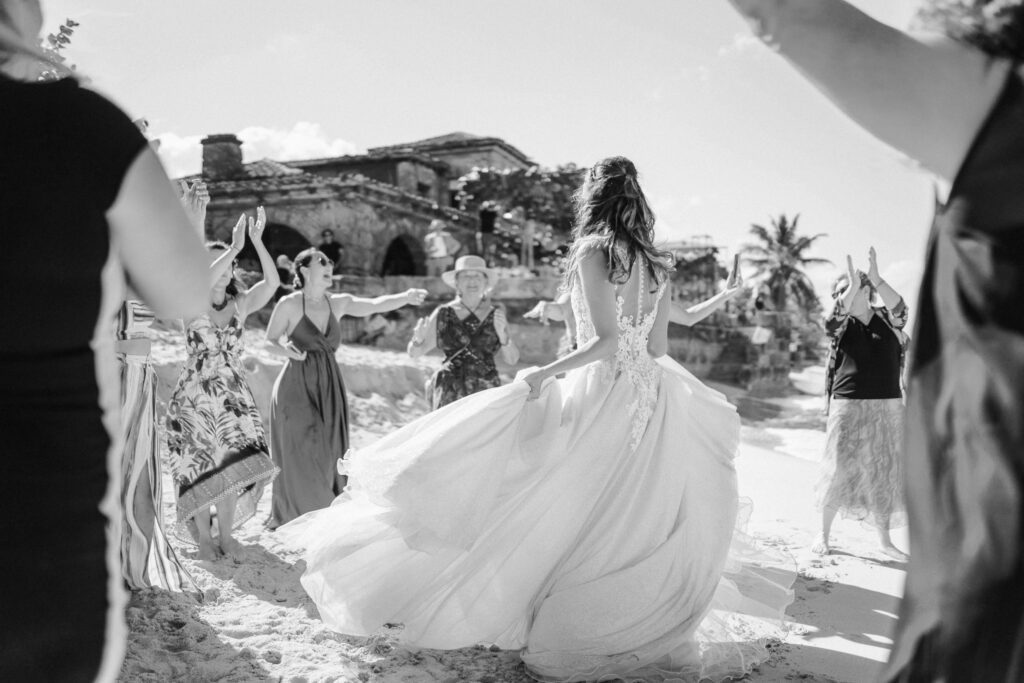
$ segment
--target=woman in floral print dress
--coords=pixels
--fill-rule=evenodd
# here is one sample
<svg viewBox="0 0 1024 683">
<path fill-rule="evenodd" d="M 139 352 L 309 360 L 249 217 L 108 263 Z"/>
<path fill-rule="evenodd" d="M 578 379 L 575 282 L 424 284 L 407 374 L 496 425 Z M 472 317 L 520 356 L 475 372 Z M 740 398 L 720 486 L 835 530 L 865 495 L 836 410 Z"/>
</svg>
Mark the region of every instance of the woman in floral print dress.
<svg viewBox="0 0 1024 683">
<path fill-rule="evenodd" d="M 244 245 L 246 222 L 244 214 L 234 228 L 231 246 L 215 242 L 208 245 L 211 255 L 211 306 L 206 313 L 188 322 L 185 330 L 188 356 L 168 406 L 167 428 L 171 470 L 178 488 L 177 513 L 178 526 L 189 532 L 180 536 L 199 545 L 199 559 L 214 560 L 222 553 L 237 554 L 240 548 L 231 531 L 253 515 L 264 488 L 278 472 L 270 459 L 262 422 L 240 360 L 245 316 L 267 304 L 280 282 L 272 259 L 261 240 L 266 218 L 261 207 L 256 222 L 249 218 L 248 232 L 259 256 L 265 278 L 248 290 L 234 277 L 234 259 Z M 210 511 L 216 508 L 216 522 Z"/>
</svg>

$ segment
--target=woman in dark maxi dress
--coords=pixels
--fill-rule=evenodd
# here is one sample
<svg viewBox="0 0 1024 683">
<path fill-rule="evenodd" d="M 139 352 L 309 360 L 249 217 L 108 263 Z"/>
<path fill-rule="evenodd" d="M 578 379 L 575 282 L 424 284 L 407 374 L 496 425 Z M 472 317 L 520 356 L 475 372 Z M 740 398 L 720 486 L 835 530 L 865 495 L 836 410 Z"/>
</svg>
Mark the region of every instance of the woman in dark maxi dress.
<svg viewBox="0 0 1024 683">
<path fill-rule="evenodd" d="M 0 535 L 4 540 L 4 593 L 0 606 L 0 681 L 114 681 L 121 666 L 127 632 L 122 613 L 126 598 L 119 560 L 121 466 L 119 383 L 113 320 L 124 297 L 125 272 L 141 298 L 161 316 L 195 315 L 203 308 L 205 266 L 201 244 L 162 167 L 140 132 L 114 104 L 70 79 L 36 83 L 41 68 L 58 69 L 38 62 L 42 12 L 36 0 L 0 0 L 0 212 L 3 216 L 4 247 L 0 251 L 0 288 L 4 293 L 5 334 L 0 335 L 0 429 L 5 450 L 0 471 Z"/>
<path fill-rule="evenodd" d="M 950 38 L 918 39 L 879 23 L 841 0 L 731 0 L 759 31 L 845 112 L 883 140 L 911 156 L 951 186 L 945 201 L 939 204 L 929 242 L 911 353 L 905 456 L 911 557 L 897 635 L 886 678 L 901 681 L 1024 681 L 1024 329 L 1024 84 L 1019 63 L 1024 56 L 1024 1 L 926 2 L 919 16 L 921 27 L 942 32 Z"/>
<path fill-rule="evenodd" d="M 274 485 L 271 515 L 268 525 L 275 528 L 307 512 L 328 506 L 344 487 L 346 479 L 337 472 L 337 462 L 349 449 L 348 408 L 343 379 L 334 355 L 341 342 L 340 316 L 364 317 L 422 303 L 426 295 L 426 290 L 411 289 L 403 293 L 369 299 L 346 294 L 332 294 L 327 291 L 332 284 L 333 263 L 315 247 L 297 254 L 294 263 L 296 292 L 279 299 L 267 327 L 268 346 L 288 359 L 274 386 L 270 408 L 271 453 L 280 473 Z"/>
<path fill-rule="evenodd" d="M 430 380 L 432 409 L 436 409 L 482 390 L 500 386 L 500 379 L 494 358 L 500 353 L 506 364 L 513 365 L 519 360 L 519 351 L 512 338 L 504 309 L 490 303 L 487 294 L 496 285 L 496 278 L 481 257 L 470 255 L 459 258 L 453 269 L 442 274 L 443 281 L 458 292 L 455 300 L 436 309 L 428 319 L 419 319 L 408 346 L 409 355 L 416 358 L 438 347 L 444 354 L 446 359 Z"/>
</svg>

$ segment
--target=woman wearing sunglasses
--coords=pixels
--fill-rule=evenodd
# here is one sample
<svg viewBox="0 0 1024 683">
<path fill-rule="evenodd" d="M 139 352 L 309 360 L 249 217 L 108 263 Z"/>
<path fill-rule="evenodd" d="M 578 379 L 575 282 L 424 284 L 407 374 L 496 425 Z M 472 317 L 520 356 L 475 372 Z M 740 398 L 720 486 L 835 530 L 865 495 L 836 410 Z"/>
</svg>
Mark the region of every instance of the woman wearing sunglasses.
<svg viewBox="0 0 1024 683">
<path fill-rule="evenodd" d="M 818 504 L 822 512 L 822 534 L 811 550 L 819 554 L 830 553 L 829 536 L 833 520 L 840 509 L 847 516 L 866 521 L 878 529 L 882 553 L 904 562 L 908 557 L 893 545 L 889 530 L 896 516 L 903 516 L 901 446 L 904 424 L 904 405 L 901 379 L 907 341 L 902 329 L 908 320 L 908 309 L 903 299 L 879 276 L 875 250 L 870 248 L 868 274 L 855 270 L 851 258 L 847 256 L 847 272 L 839 276 L 833 286 L 834 307 L 825 324 L 830 343 L 826 381 L 827 421 L 825 450 L 817 493 Z"/>
<path fill-rule="evenodd" d="M 337 462 L 349 449 L 348 410 L 343 379 L 335 357 L 341 338 L 340 316 L 364 317 L 422 303 L 428 293 L 421 289 L 410 289 L 400 294 L 363 298 L 341 293 L 327 293 L 332 283 L 333 262 L 315 247 L 298 253 L 294 263 L 294 293 L 280 299 L 273 311 L 267 329 L 268 347 L 287 357 L 287 362 L 273 389 L 270 412 L 271 452 L 274 462 L 281 470 L 273 489 L 272 509 L 269 527 L 275 528 L 307 512 L 328 506 L 344 487 L 346 478 L 337 472 Z"/>
</svg>

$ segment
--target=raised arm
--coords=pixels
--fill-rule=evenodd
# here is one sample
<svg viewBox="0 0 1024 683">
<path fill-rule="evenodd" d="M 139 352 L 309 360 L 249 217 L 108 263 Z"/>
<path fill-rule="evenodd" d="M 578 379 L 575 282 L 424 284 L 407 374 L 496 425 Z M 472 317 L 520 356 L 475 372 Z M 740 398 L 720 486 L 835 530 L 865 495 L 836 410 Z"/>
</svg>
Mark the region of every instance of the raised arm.
<svg viewBox="0 0 1024 683">
<path fill-rule="evenodd" d="M 382 313 L 394 310 L 407 305 L 420 305 L 426 299 L 427 290 L 412 288 L 401 294 L 387 295 L 371 298 L 358 297 L 348 294 L 332 294 L 330 297 L 334 310 L 342 309 L 339 316 L 346 315 L 357 317 L 365 317 L 378 313 Z"/>
<path fill-rule="evenodd" d="M 669 322 L 686 326 L 692 326 L 706 318 L 719 309 L 736 296 L 743 289 L 743 281 L 738 272 L 734 272 L 726 283 L 725 289 L 702 302 L 686 308 L 677 301 L 672 301 L 669 313 Z"/>
<path fill-rule="evenodd" d="M 134 287 L 159 318 L 191 318 L 199 315 L 207 308 L 209 292 L 207 256 L 199 238 L 158 159 L 149 147 L 145 147 L 128 168 L 115 201 L 107 213 L 108 223 L 116 240 L 119 257 Z"/>
<path fill-rule="evenodd" d="M 927 40 L 915 38 L 873 19 L 843 0 L 728 0 L 750 20 L 759 36 L 774 47 L 845 113 L 877 137 L 910 156 L 936 174 L 951 181 L 959 169 L 976 134 L 998 96 L 1010 65 L 995 61 L 980 52 L 946 39 Z"/>
<path fill-rule="evenodd" d="M 210 264 L 208 278 L 211 286 L 218 281 L 223 274 L 231 267 L 235 259 L 244 247 L 245 237 L 246 217 L 244 212 L 238 220 L 232 230 L 232 241 L 229 249 L 225 251 L 216 259 Z"/>
<path fill-rule="evenodd" d="M 596 249 L 591 251 L 580 259 L 578 276 L 581 280 L 583 291 L 595 329 L 595 335 L 574 351 L 551 363 L 528 373 L 522 377 L 531 387 L 531 398 L 539 397 L 540 387 L 545 380 L 560 374 L 609 357 L 615 353 L 618 345 L 618 329 L 615 305 L 615 294 L 613 285 L 608 281 L 608 268 L 605 255 Z"/>
<path fill-rule="evenodd" d="M 264 209 L 261 205 L 257 210 L 257 216 L 255 220 L 248 218 L 248 235 L 258 255 L 263 275 L 263 279 L 247 290 L 245 297 L 246 312 L 250 313 L 261 309 L 270 301 L 280 285 L 280 277 L 273 259 L 261 240 L 266 224 L 266 217 Z"/>
<path fill-rule="evenodd" d="M 901 328 L 905 326 L 908 318 L 908 309 L 902 296 L 897 292 L 880 276 L 877 264 L 877 255 L 873 245 L 869 250 L 869 266 L 868 277 L 872 285 L 878 293 L 884 305 L 889 312 L 890 318 L 896 327 Z"/>
</svg>

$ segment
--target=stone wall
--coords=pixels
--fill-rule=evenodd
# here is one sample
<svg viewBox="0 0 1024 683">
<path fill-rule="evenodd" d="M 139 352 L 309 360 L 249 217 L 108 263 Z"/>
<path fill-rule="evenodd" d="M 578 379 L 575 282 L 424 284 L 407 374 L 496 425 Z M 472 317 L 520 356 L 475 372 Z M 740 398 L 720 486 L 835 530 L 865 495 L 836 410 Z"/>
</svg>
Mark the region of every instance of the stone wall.
<svg viewBox="0 0 1024 683">
<path fill-rule="evenodd" d="M 230 201 L 215 199 L 208 208 L 207 233 L 211 238 L 230 241 L 232 229 L 241 211 L 253 212 L 257 205 L 265 206 L 268 222 L 293 229 L 311 244 L 319 243 L 319 234 L 327 228 L 344 247 L 342 272 L 358 275 L 376 275 L 381 273 L 388 247 L 398 238 L 405 238 L 412 247 L 412 257 L 421 263 L 425 257 L 420 246 L 432 219 L 447 216 L 443 212 L 428 210 L 416 211 L 397 202 L 393 204 L 368 198 L 357 192 L 334 193 L 323 191 L 253 192 L 232 197 Z M 458 221 L 449 221 L 450 230 L 464 245 L 472 244 L 476 225 L 464 225 Z"/>
</svg>

